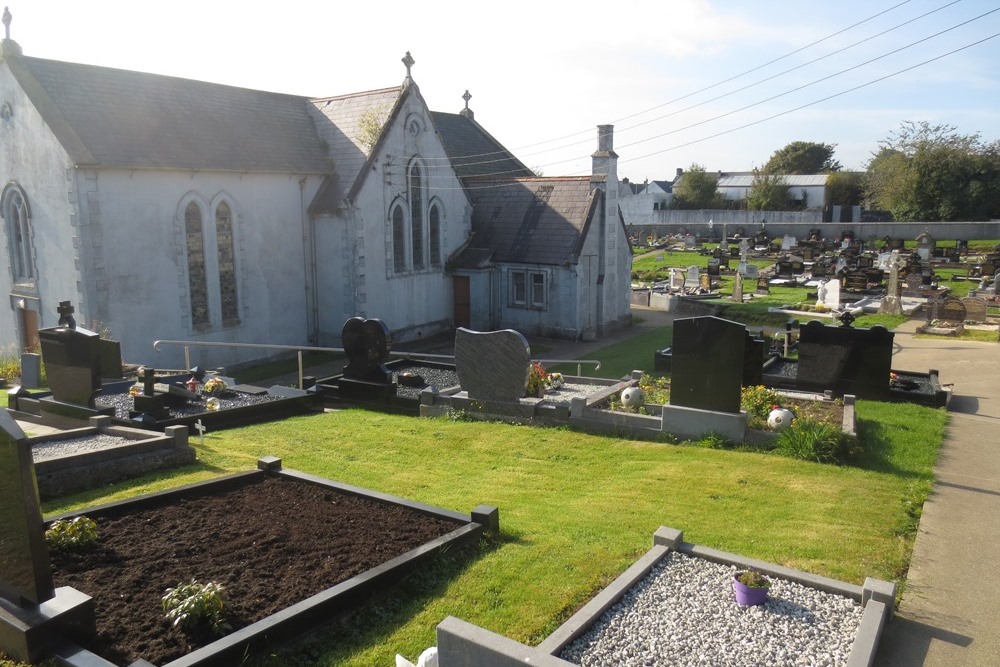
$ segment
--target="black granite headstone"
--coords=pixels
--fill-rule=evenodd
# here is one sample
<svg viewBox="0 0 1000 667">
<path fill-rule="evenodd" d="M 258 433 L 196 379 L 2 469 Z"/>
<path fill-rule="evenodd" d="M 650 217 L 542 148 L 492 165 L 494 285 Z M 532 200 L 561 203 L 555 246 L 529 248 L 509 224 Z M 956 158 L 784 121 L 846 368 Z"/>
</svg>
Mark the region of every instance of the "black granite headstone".
<svg viewBox="0 0 1000 667">
<path fill-rule="evenodd" d="M 755 386 L 763 384 L 763 365 L 766 348 L 765 341 L 761 338 L 757 338 L 750 334 L 750 332 L 746 332 L 744 343 L 745 344 L 742 383 L 743 387 Z"/>
<path fill-rule="evenodd" d="M 53 328 L 40 329 L 38 333 L 49 385 L 52 391 L 52 396 L 55 401 L 93 408 L 95 396 L 101 389 L 101 377 L 99 335 L 85 330 L 60 326 Z"/>
<path fill-rule="evenodd" d="M 799 356 L 796 384 L 798 388 L 820 392 L 831 390 L 837 395 L 851 394 L 864 399 L 883 399 L 888 397 L 894 333 L 881 326 L 876 326 L 869 329 L 827 326 L 817 321 L 812 321 L 800 327 Z"/>
<path fill-rule="evenodd" d="M 740 412 L 742 378 L 744 369 L 746 331 L 744 325 L 717 317 L 697 317 L 675 320 L 673 332 L 671 386 L 670 404 L 700 409 L 734 413 Z"/>
<path fill-rule="evenodd" d="M 380 320 L 355 317 L 347 320 L 342 330 L 342 344 L 349 362 L 343 371 L 344 378 L 376 383 L 387 384 L 391 382 L 392 374 L 384 365 L 390 349 L 390 333 L 388 327 Z"/>
<path fill-rule="evenodd" d="M 55 594 L 39 503 L 38 491 L 30 445 L 21 429 L 7 410 L 0 410 L 0 596 L 18 606 L 37 605 L 53 597 Z"/>
</svg>

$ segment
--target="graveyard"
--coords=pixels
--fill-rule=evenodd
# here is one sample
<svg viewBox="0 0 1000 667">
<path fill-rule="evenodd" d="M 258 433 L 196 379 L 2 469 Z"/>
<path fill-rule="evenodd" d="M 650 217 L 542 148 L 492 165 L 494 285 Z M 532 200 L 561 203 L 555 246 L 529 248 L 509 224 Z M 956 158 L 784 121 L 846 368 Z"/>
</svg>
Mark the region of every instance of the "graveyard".
<svg viewBox="0 0 1000 667">
<path fill-rule="evenodd" d="M 939 412 L 916 406 L 888 410 L 880 401 L 858 401 L 856 427 L 863 438 L 873 422 L 889 425 L 900 418 L 927 423 L 924 461 L 899 461 L 892 441 L 878 440 L 878 451 L 867 451 L 857 467 L 841 468 L 762 456 L 735 448 L 664 447 L 662 439 L 643 443 L 621 428 L 609 436 L 570 429 L 574 411 L 585 417 L 590 394 L 606 396 L 636 384 L 635 378 L 603 379 L 565 375 L 565 385 L 540 398 L 521 397 L 531 353 L 517 337 L 465 345 L 456 340 L 455 369 L 459 391 L 448 393 L 433 385 L 405 399 L 427 408 L 444 397 L 463 402 L 439 411 L 437 419 L 416 419 L 384 401 L 389 393 L 398 398 L 403 370 L 389 371 L 391 363 L 380 357 L 348 371 L 354 357 L 369 360 L 372 348 L 381 349 L 377 324 L 361 323 L 372 335 L 362 337 L 342 376 L 317 383 L 316 394 L 333 385 L 336 395 L 323 397 L 336 411 L 286 418 L 255 426 L 211 428 L 188 439 L 198 454 L 198 462 L 46 501 L 46 515 L 72 514 L 113 497 L 176 487 L 250 469 L 261 456 L 271 453 L 306 473 L 435 507 L 469 507 L 469 497 L 500 509 L 504 517 L 499 534 L 470 547 L 453 549 L 451 557 L 431 557 L 426 574 L 404 579 L 397 602 L 394 593 L 375 595 L 374 609 L 356 612 L 362 627 L 387 613 L 400 630 L 325 629 L 303 645 L 291 641 L 272 658 L 260 657 L 255 664 L 282 664 L 289 656 L 320 655 L 339 664 L 382 664 L 394 650 L 413 655 L 434 642 L 432 614 L 452 615 L 528 645 L 538 644 L 552 624 L 598 593 L 648 548 L 648 535 L 668 520 L 706 545 L 762 563 L 850 583 L 845 590 L 861 599 L 859 584 L 869 577 L 893 582 L 905 566 L 906 553 L 894 554 L 879 526 L 903 524 L 899 500 L 926 493 L 883 469 L 886 461 L 928 479 L 940 432 Z M 717 318 L 693 318 L 693 335 L 682 336 L 676 372 L 681 386 L 673 412 L 694 414 L 696 423 L 711 413 L 733 411 L 732 386 L 740 387 L 742 372 L 722 382 L 725 389 L 698 390 L 699 368 L 684 369 L 684 340 L 710 339 L 700 327 L 729 326 Z M 484 345 L 495 352 L 486 367 L 463 375 L 464 358 L 481 358 Z M 590 386 L 560 408 L 557 395 L 579 384 Z M 771 501 L 792 487 L 800 497 L 791 508 Z M 536 549 L 561 555 L 552 563 L 538 562 Z M 843 548 L 844 516 L 855 545 Z M 826 493 L 837 489 L 836 521 Z M 742 359 L 723 357 L 724 365 L 743 369 Z M 856 499 L 845 504 L 840 495 L 854 486 Z M 705 503 L 715 507 L 708 517 L 693 509 Z M 887 556 L 877 563 L 865 556 L 874 550 Z M 885 494 L 877 508 L 861 501 Z M 524 357 L 507 371 L 502 359 Z M 730 334 L 742 341 L 747 335 L 741 325 Z M 745 517 L 746 525 L 733 527 L 733 516 Z M 700 431 L 683 437 L 695 445 Z M 459 586 L 457 599 L 443 590 Z M 764 526 L 767 541 L 753 537 Z M 514 590 L 539 591 L 536 595 L 515 594 Z M 535 425 L 499 424 L 498 419 Z M 488 422 L 471 417 L 479 409 Z M 870 489 L 872 471 L 880 477 Z M 419 612 L 426 604 L 437 611 Z"/>
<path fill-rule="evenodd" d="M 836 254 L 817 241 L 752 239 L 731 249 L 682 247 L 707 259 L 670 274 L 663 293 L 688 310 L 635 345 L 601 374 L 605 351 L 546 370 L 518 331 L 456 331 L 453 355 L 394 352 L 388 329 L 378 319 L 352 318 L 343 325 L 343 370 L 300 387 L 242 385 L 236 377 L 194 368 L 159 372 L 147 365 L 126 379 L 112 342 L 74 324 L 71 304 L 60 304 L 60 326 L 40 332 L 49 388 L 9 390 L 4 424 L 10 517 L 1 594 L 4 648 L 20 659 L 54 657 L 59 665 L 212 665 L 251 655 L 250 664 L 380 664 L 442 641 L 442 664 L 489 652 L 582 665 L 581 648 L 617 601 L 628 599 L 681 554 L 720 568 L 712 578 L 749 566 L 776 578 L 778 598 L 852 617 L 835 644 L 798 649 L 869 661 L 898 600 L 897 584 L 904 580 L 919 510 L 930 489 L 951 393 L 934 370 L 899 369 L 892 362 L 895 322 L 920 316 L 919 335 L 961 337 L 968 326 L 989 332 L 996 294 L 991 255 L 969 259 L 920 239 L 914 253 L 892 238 L 870 251 L 845 238 Z M 222 581 L 231 596 L 226 635 L 162 628 L 159 594 L 182 583 L 189 576 Z M 90 554 L 48 553 L 43 531 L 59 519 L 83 515 L 97 521 L 101 547 Z M 799 446 L 814 416 L 831 411 L 838 455 Z M 761 312 L 772 291 L 801 298 L 780 308 L 767 304 L 761 327 L 726 318 Z M 667 398 L 655 401 L 643 394 L 650 372 L 669 375 Z M 13 419 L 58 429 L 59 437 L 28 438 Z M 769 405 L 749 407 L 754 390 Z M 718 637 L 741 631 L 719 626 Z"/>
</svg>

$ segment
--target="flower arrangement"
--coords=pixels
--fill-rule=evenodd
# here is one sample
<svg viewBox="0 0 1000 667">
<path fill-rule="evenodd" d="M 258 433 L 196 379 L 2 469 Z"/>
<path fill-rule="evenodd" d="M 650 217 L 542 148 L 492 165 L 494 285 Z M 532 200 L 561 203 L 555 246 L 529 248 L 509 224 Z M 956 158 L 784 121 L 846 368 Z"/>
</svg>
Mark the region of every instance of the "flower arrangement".
<svg viewBox="0 0 1000 667">
<path fill-rule="evenodd" d="M 557 372 L 553 372 L 548 374 L 546 383 L 548 388 L 553 389 L 558 389 L 564 385 L 564 379 L 561 373 Z"/>
<path fill-rule="evenodd" d="M 207 380 L 202 387 L 202 392 L 206 394 L 213 395 L 218 394 L 227 389 L 226 383 L 221 379 L 217 377 L 214 377 Z"/>
<path fill-rule="evenodd" d="M 548 374 L 539 362 L 533 362 L 529 367 L 529 372 L 526 391 L 528 396 L 539 396 L 542 392 L 548 381 Z"/>
</svg>

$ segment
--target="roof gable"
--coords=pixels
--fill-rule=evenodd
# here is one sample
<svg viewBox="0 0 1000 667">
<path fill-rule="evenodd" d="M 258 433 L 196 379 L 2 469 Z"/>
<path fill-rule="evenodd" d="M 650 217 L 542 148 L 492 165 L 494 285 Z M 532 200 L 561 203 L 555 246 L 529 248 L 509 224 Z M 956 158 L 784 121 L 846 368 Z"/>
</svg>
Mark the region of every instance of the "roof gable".
<svg viewBox="0 0 1000 667">
<path fill-rule="evenodd" d="M 300 172 L 323 173 L 329 171 L 328 160 L 307 107 L 307 98 L 152 74 L 21 56 L 6 58 L 10 70 L 75 163 L 107 167 L 134 168 L 168 168 L 270 172 Z"/>
</svg>

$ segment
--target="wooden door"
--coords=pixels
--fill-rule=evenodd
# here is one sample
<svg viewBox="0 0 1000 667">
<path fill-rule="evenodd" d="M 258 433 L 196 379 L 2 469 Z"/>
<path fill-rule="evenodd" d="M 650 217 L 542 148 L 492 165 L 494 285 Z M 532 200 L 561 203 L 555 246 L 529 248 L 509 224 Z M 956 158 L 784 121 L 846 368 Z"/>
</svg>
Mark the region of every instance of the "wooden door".
<svg viewBox="0 0 1000 667">
<path fill-rule="evenodd" d="M 454 310 L 454 322 L 456 327 L 471 328 L 471 302 L 470 279 L 468 276 L 453 276 Z"/>
<path fill-rule="evenodd" d="M 40 352 L 38 332 L 38 312 L 23 308 L 20 309 L 21 317 L 21 330 L 22 352 Z"/>
</svg>

